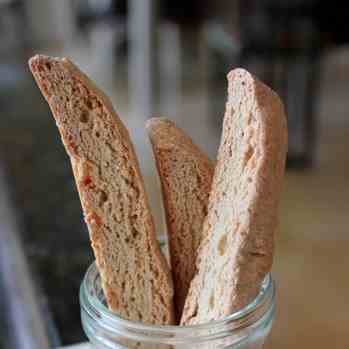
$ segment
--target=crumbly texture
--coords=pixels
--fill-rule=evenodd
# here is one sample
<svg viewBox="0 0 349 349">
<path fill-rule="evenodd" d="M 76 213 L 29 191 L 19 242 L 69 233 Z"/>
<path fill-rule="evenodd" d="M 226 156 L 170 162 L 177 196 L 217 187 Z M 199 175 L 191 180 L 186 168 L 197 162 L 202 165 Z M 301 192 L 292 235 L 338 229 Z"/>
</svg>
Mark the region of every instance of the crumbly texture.
<svg viewBox="0 0 349 349">
<path fill-rule="evenodd" d="M 102 284 L 109 307 L 122 317 L 150 324 L 174 324 L 173 297 L 173 287 L 169 269 L 158 244 L 139 166 L 128 132 L 115 112 L 108 98 L 68 59 L 52 58 L 38 54 L 29 61 L 29 66 L 40 89 L 47 101 L 52 111 L 71 162 L 83 210 L 96 260 L 101 276 Z"/>
<path fill-rule="evenodd" d="M 255 298 L 259 291 L 261 283 L 272 264 L 273 248 L 273 238 L 277 225 L 279 199 L 287 149 L 287 126 L 283 105 L 276 93 L 270 89 L 245 70 L 237 69 L 228 73 L 228 98 L 223 126 L 223 132 L 209 201 L 208 214 L 203 229 L 205 238 L 200 247 L 197 260 L 198 271 L 191 284 L 181 321 L 183 325 L 202 323 L 220 319 L 243 307 Z"/>
<path fill-rule="evenodd" d="M 152 118 L 147 123 L 147 129 L 155 157 L 162 188 L 167 224 L 172 271 L 175 293 L 175 308 L 178 319 L 180 319 L 191 281 L 195 273 L 195 262 L 199 245 L 202 239 L 202 225 L 207 213 L 207 208 L 214 170 L 214 166 L 206 154 L 197 147 L 188 135 L 171 121 L 164 118 Z"/>
</svg>

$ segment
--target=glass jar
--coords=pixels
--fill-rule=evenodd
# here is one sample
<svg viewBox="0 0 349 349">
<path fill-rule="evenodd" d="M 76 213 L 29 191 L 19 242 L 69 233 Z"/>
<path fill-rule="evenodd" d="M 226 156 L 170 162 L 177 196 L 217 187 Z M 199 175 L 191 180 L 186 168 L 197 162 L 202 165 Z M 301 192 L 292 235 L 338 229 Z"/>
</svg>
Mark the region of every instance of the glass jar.
<svg viewBox="0 0 349 349">
<path fill-rule="evenodd" d="M 81 286 L 80 293 L 81 316 L 83 328 L 93 347 L 100 349 L 129 349 L 134 348 L 157 349 L 184 349 L 203 348 L 257 349 L 261 348 L 271 328 L 274 315 L 275 303 L 275 289 L 271 274 L 267 275 L 255 300 L 242 309 L 221 320 L 198 325 L 186 326 L 162 326 L 148 325 L 123 319 L 107 308 L 101 284 L 100 276 L 94 262 L 88 269 Z"/>
</svg>

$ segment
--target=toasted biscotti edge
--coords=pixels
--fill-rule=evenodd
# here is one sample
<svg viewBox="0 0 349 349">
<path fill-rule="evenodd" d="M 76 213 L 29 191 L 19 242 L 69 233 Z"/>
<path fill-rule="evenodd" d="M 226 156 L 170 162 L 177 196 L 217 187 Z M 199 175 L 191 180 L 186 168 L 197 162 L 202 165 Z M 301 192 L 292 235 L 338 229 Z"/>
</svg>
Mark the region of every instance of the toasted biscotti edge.
<svg viewBox="0 0 349 349">
<path fill-rule="evenodd" d="M 180 319 L 189 287 L 195 272 L 195 262 L 199 245 L 202 239 L 202 225 L 207 212 L 208 199 L 210 191 L 214 169 L 214 165 L 207 155 L 196 145 L 188 135 L 173 122 L 165 118 L 153 118 L 148 120 L 146 126 L 152 147 L 161 184 L 167 224 L 170 253 L 175 292 L 175 306 L 177 317 Z"/>
<path fill-rule="evenodd" d="M 112 122 L 114 127 L 120 132 L 119 136 L 126 149 L 129 160 L 132 164 L 135 174 L 135 185 L 140 192 L 141 197 L 145 204 L 144 211 L 146 216 L 144 231 L 147 231 L 147 240 L 151 254 L 151 259 L 148 263 L 153 263 L 157 272 L 161 277 L 162 285 L 157 286 L 157 292 L 161 293 L 167 308 L 166 323 L 173 323 L 174 315 L 172 305 L 173 287 L 170 273 L 165 260 L 161 253 L 158 243 L 155 236 L 153 223 L 149 208 L 144 186 L 143 179 L 140 173 L 138 162 L 128 132 L 116 114 L 109 100 L 91 81 L 88 77 L 84 74 L 71 62 L 67 59 L 59 59 L 40 55 L 32 58 L 29 63 L 31 69 L 40 89 L 47 100 L 54 115 L 62 136 L 63 142 L 71 159 L 72 165 L 84 212 L 90 212 L 91 201 L 81 185 L 81 174 L 84 170 L 84 164 L 75 153 L 74 147 L 66 134 L 58 114 L 57 108 L 59 102 L 51 100 L 47 90 L 50 81 L 43 81 L 39 76 L 37 69 L 43 69 L 42 65 L 47 64 L 59 63 L 71 74 L 79 80 L 93 95 L 97 96 L 98 99 L 112 116 Z M 91 240 L 103 279 L 104 261 L 104 251 L 99 249 L 101 232 L 96 217 L 89 215 L 85 216 L 90 232 Z M 111 308 L 116 308 L 119 302 L 112 289 L 105 284 L 105 291 Z M 108 279 L 111 267 L 104 274 L 104 280 Z"/>
<path fill-rule="evenodd" d="M 209 232 L 201 245 L 197 261 L 198 272 L 192 282 L 181 321 L 182 325 L 195 324 L 220 319 L 243 307 L 255 297 L 266 273 L 270 270 L 273 252 L 273 237 L 277 224 L 277 210 L 280 194 L 287 149 L 287 130 L 286 119 L 282 103 L 275 93 L 245 70 L 236 68 L 228 76 L 228 98 L 224 121 L 222 138 L 209 203 L 209 210 L 203 229 Z M 240 148 L 240 153 L 235 155 L 233 144 L 243 138 L 252 136 L 246 127 L 237 127 L 238 123 L 232 123 L 233 118 L 254 122 L 257 116 L 259 119 L 258 142 L 260 149 L 250 149 L 246 140 L 244 144 L 247 148 Z M 236 177 L 238 163 L 256 162 L 257 175 L 243 179 L 239 176 Z M 237 196 L 236 192 L 250 195 L 248 203 L 244 204 L 244 198 Z M 245 209 L 239 210 L 239 205 L 246 205 Z M 234 216 L 234 211 L 238 211 L 240 218 Z M 251 179 L 252 188 L 247 191 Z M 256 159 L 256 150 L 261 152 Z M 227 250 L 229 257 L 223 257 Z M 239 185 L 244 187 L 239 189 Z"/>
</svg>

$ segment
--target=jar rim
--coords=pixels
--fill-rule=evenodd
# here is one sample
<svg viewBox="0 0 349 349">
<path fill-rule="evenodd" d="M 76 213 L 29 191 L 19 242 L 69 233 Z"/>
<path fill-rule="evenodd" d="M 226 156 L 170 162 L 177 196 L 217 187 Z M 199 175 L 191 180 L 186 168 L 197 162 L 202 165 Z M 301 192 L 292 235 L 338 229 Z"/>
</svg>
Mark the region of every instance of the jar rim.
<svg viewBox="0 0 349 349">
<path fill-rule="evenodd" d="M 95 261 L 88 268 L 81 285 L 79 295 L 81 308 L 95 321 L 97 321 L 105 328 L 112 331 L 116 328 L 122 328 L 134 331 L 139 331 L 161 335 L 182 334 L 189 333 L 194 330 L 199 332 L 203 331 L 218 329 L 229 324 L 230 328 L 232 324 L 237 323 L 232 329 L 238 330 L 256 322 L 266 314 L 274 304 L 275 296 L 275 286 L 271 273 L 268 273 L 262 283 L 260 291 L 254 300 L 241 309 L 219 320 L 214 320 L 206 323 L 200 324 L 182 326 L 176 325 L 159 325 L 145 324 L 141 322 L 129 320 L 121 317 L 116 313 L 111 310 L 98 298 L 95 287 L 96 285 L 91 285 L 92 280 L 95 283 L 100 281 L 100 275 Z"/>
</svg>

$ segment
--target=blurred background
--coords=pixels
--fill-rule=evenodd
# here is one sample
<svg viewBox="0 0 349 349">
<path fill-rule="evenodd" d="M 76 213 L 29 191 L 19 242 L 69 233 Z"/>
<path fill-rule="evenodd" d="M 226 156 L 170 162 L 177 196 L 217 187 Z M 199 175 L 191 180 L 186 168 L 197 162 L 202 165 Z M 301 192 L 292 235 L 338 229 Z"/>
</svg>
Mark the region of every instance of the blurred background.
<svg viewBox="0 0 349 349">
<path fill-rule="evenodd" d="M 129 129 L 137 150 L 159 231 L 163 230 L 158 187 L 144 128 L 145 120 L 152 116 L 166 116 L 176 121 L 214 160 L 219 142 L 226 97 L 226 75 L 230 69 L 239 66 L 247 68 L 276 90 L 285 101 L 289 125 L 289 150 L 274 268 L 278 291 L 276 321 L 265 349 L 308 348 L 349 348 L 349 304 L 347 300 L 349 289 L 348 269 L 349 265 L 349 160 L 349 95 L 349 34 L 347 4 L 343 1 L 330 2 L 319 0 L 200 0 L 173 1 L 137 0 L 0 0 L 0 320 L 0 348 L 51 348 L 86 341 L 80 322 L 78 295 L 80 282 L 93 257 L 68 159 L 62 146 L 51 114 L 28 70 L 27 59 L 36 53 L 69 57 L 99 85 L 111 98 L 117 111 Z"/>
</svg>

